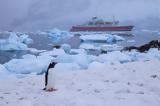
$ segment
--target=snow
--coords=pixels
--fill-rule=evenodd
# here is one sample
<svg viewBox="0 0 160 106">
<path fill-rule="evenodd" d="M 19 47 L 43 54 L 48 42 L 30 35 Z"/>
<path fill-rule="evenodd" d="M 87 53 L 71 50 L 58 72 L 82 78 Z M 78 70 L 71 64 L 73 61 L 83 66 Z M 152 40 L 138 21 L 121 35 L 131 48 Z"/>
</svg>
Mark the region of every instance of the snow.
<svg viewBox="0 0 160 106">
<path fill-rule="evenodd" d="M 127 42 L 132 43 L 136 42 L 134 41 L 136 40 L 127 40 Z"/>
<path fill-rule="evenodd" d="M 100 45 L 96 43 L 81 43 L 80 48 L 79 46 L 80 49 L 91 50 L 97 50 L 110 52 L 113 51 L 118 51 L 123 49 L 123 47 L 121 46 L 116 45 L 118 44 L 102 44 Z"/>
<path fill-rule="evenodd" d="M 46 32 L 48 36 L 52 39 L 53 42 L 56 42 L 65 41 L 70 38 L 74 36 L 73 35 L 66 31 L 62 31 L 58 29 L 55 28 L 55 29 L 50 30 Z"/>
<path fill-rule="evenodd" d="M 152 48 L 146 53 L 140 53 L 136 51 L 128 52 L 124 53 L 127 54 L 128 54 L 132 60 L 133 61 L 146 61 L 154 59 L 156 59 L 160 60 L 160 51 L 156 48 Z"/>
<path fill-rule="evenodd" d="M 148 29 L 143 29 L 140 31 L 145 32 L 150 32 L 150 30 Z"/>
<path fill-rule="evenodd" d="M 57 56 L 66 54 L 64 50 L 62 49 L 58 49 L 54 48 L 53 50 L 40 53 L 41 56 Z"/>
<path fill-rule="evenodd" d="M 26 49 L 28 50 L 32 53 L 37 53 L 46 52 L 46 50 L 39 50 L 35 48 L 30 48 Z"/>
<path fill-rule="evenodd" d="M 8 39 L 4 39 L 0 40 L 0 50 L 27 50 L 27 44 L 29 44 L 33 43 L 33 40 L 29 38 L 28 39 L 28 35 L 24 34 L 19 37 L 17 35 L 15 32 L 10 32 L 10 35 Z"/>
<path fill-rule="evenodd" d="M 105 34 L 96 34 L 92 35 L 84 35 L 80 36 L 80 39 L 85 40 L 83 41 L 89 40 L 93 40 L 100 41 L 98 40 L 102 41 L 106 41 L 107 38 Z"/>
<path fill-rule="evenodd" d="M 20 79 L 18 78 L 10 78 L 6 80 L 0 80 L 0 105 L 3 106 L 44 106 L 129 106 L 159 106 L 160 102 L 160 87 L 159 83 L 160 79 L 160 70 L 159 72 L 160 66 L 160 61 L 156 60 L 150 60 L 152 61 L 143 62 L 137 61 L 139 62 L 131 62 L 124 64 L 109 65 L 102 63 L 91 63 L 89 69 L 85 70 L 75 71 L 65 71 L 64 68 L 58 66 L 57 63 L 56 72 L 56 87 L 59 91 L 51 92 L 46 92 L 41 89 L 44 87 L 44 75 L 29 75 L 26 77 Z"/>
<path fill-rule="evenodd" d="M 0 64 L 0 81 L 2 79 L 6 79 L 7 78 L 9 74 L 8 75 L 7 71 L 4 66 Z"/>
<path fill-rule="evenodd" d="M 13 59 L 6 63 L 2 65 L 0 63 L 0 106 L 68 106 L 134 106 L 160 106 L 160 83 L 159 85 L 160 77 L 160 50 L 153 48 L 145 53 L 140 53 L 136 51 L 130 51 L 132 52 L 124 51 L 123 52 L 119 51 L 121 47 L 113 43 L 123 40 L 125 39 L 117 35 L 103 34 L 98 34 L 81 36 L 81 39 L 90 43 L 83 43 L 80 45 L 80 49 L 71 49 L 71 46 L 67 44 L 63 44 L 60 49 L 55 49 L 48 51 L 43 50 L 39 50 L 32 48 L 27 48 L 27 44 L 33 43 L 33 40 L 29 39 L 27 35 L 24 34 L 18 37 L 16 33 L 11 33 L 9 38 L 6 40 L 0 40 L 0 44 L 2 44 L 0 47 L 3 50 L 29 50 L 33 53 L 39 53 L 39 55 L 37 56 L 29 54 L 23 56 L 19 59 Z M 59 63 L 55 65 L 56 81 L 56 88 L 59 90 L 55 92 L 46 92 L 42 90 L 44 86 L 44 75 L 42 75 L 46 70 L 48 66 L 51 61 L 55 61 Z M 73 35 L 65 31 L 61 31 L 57 29 L 54 29 L 47 32 L 39 32 L 42 34 L 47 35 L 52 38 L 53 42 L 57 42 L 69 39 Z M 88 55 L 86 51 L 87 49 L 107 51 L 111 51 L 105 54 L 101 54 L 97 56 Z M 97 42 L 105 42 L 104 45 L 91 44 L 90 41 Z"/>
<path fill-rule="evenodd" d="M 36 33 L 40 35 L 47 35 L 47 32 L 41 31 L 37 31 Z"/>
<path fill-rule="evenodd" d="M 100 46 L 101 51 L 105 51 L 109 52 L 114 51 L 118 51 L 123 49 L 123 47 L 119 46 L 116 44 L 111 44 L 113 45 L 107 44 L 103 45 Z"/>
<path fill-rule="evenodd" d="M 28 44 L 32 44 L 33 42 L 33 40 L 29 38 L 29 35 L 24 34 L 20 36 L 19 39 L 21 43 Z"/>
<path fill-rule="evenodd" d="M 157 30 L 152 30 L 152 32 L 156 33 L 160 32 Z"/>
<path fill-rule="evenodd" d="M 159 50 L 155 48 L 151 48 L 148 52 L 147 54 L 152 58 L 154 57 L 155 58 L 160 60 L 160 51 Z"/>
<path fill-rule="evenodd" d="M 79 65 L 76 63 L 66 63 L 62 62 L 64 63 L 60 62 L 62 63 L 58 63 L 55 68 L 57 69 L 55 70 L 59 70 L 63 72 L 64 70 L 64 72 L 73 71 L 79 71 L 81 69 Z M 65 67 L 65 68 L 64 69 L 64 67 Z"/>
<path fill-rule="evenodd" d="M 80 39 L 85 42 L 105 42 L 110 44 L 114 43 L 118 41 L 121 41 L 126 40 L 124 38 L 117 35 L 105 34 L 96 34 L 92 35 L 84 35 L 80 36 Z"/>
<path fill-rule="evenodd" d="M 16 74 L 28 74 L 32 73 L 41 74 L 45 72 L 49 63 L 49 62 L 54 61 L 61 63 L 62 67 L 61 65 L 62 68 L 66 67 L 66 63 L 68 66 L 68 70 L 79 69 L 84 69 L 88 68 L 88 64 L 93 60 L 92 56 L 91 56 L 84 54 L 71 55 L 67 54 L 62 50 L 64 49 L 55 49 L 52 51 L 48 51 L 40 54 L 40 56 L 30 55 L 31 54 L 25 55 L 20 59 L 13 59 L 9 61 L 10 62 L 4 64 L 5 68 L 11 73 Z M 33 66 L 35 67 L 30 67 Z"/>
<path fill-rule="evenodd" d="M 4 66 L 0 64 L 0 72 L 1 74 L 5 72 L 6 70 Z"/>
<path fill-rule="evenodd" d="M 72 55 L 64 54 L 66 55 L 61 55 L 57 56 L 56 60 L 57 60 L 58 63 L 73 63 L 73 66 L 75 62 L 77 65 L 79 65 L 80 68 L 85 69 L 89 66 L 88 65 L 91 60 L 90 59 L 92 58 L 89 58 L 89 55 L 82 54 Z"/>
<path fill-rule="evenodd" d="M 102 63 L 113 64 L 122 63 L 131 62 L 131 58 L 127 55 L 119 51 L 113 51 L 115 52 L 110 52 L 107 54 L 103 54 L 99 56 L 98 55 L 97 61 Z"/>
<path fill-rule="evenodd" d="M 83 49 L 71 49 L 70 54 L 86 54 L 87 52 Z"/>
<path fill-rule="evenodd" d="M 151 49 L 146 53 L 140 53 L 135 51 L 129 52 L 125 52 L 115 51 L 109 52 L 106 54 L 102 54 L 98 56 L 94 56 L 86 54 L 87 53 L 81 54 L 66 54 L 63 49 L 54 49 L 51 51 L 47 51 L 40 54 L 40 56 L 29 55 L 25 55 L 20 59 L 13 59 L 4 65 L 7 70 L 12 73 L 20 74 L 24 74 L 35 73 L 40 74 L 46 71 L 46 67 L 48 66 L 49 62 L 54 61 L 59 62 L 57 63 L 62 63 L 62 67 L 66 66 L 66 64 L 69 64 L 68 69 L 72 70 L 83 69 L 88 69 L 89 65 L 93 63 L 91 62 L 99 62 L 101 63 L 113 65 L 118 64 L 122 64 L 130 62 L 141 61 L 143 62 L 151 60 L 160 60 L 160 51 L 157 49 Z M 30 66 L 34 66 L 35 67 L 30 67 Z"/>
<path fill-rule="evenodd" d="M 40 74 L 46 71 L 46 69 L 48 66 L 48 65 L 51 61 L 51 60 L 55 59 L 53 57 L 45 56 L 37 56 L 37 57 L 33 55 L 31 55 L 27 54 L 29 55 L 24 55 L 22 59 L 13 59 L 7 63 L 4 64 L 5 67 L 9 72 L 19 74 L 24 74 L 35 73 Z"/>
<path fill-rule="evenodd" d="M 71 49 L 71 46 L 68 44 L 62 44 L 61 47 L 65 52 L 66 53 L 70 53 Z"/>
<path fill-rule="evenodd" d="M 82 43 L 79 48 L 82 49 L 87 49 L 85 50 L 89 49 L 87 50 L 92 50 L 101 49 L 99 47 L 95 47 L 93 44 L 89 43 Z"/>
</svg>

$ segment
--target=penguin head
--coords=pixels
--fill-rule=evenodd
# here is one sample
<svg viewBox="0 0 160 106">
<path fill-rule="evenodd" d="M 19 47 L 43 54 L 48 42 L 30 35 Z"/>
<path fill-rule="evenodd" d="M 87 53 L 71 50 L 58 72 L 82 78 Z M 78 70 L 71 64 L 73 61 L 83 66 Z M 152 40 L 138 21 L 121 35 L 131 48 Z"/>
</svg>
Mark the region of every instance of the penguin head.
<svg viewBox="0 0 160 106">
<path fill-rule="evenodd" d="M 54 68 L 57 63 L 58 62 L 52 62 L 50 63 L 48 68 Z"/>
</svg>

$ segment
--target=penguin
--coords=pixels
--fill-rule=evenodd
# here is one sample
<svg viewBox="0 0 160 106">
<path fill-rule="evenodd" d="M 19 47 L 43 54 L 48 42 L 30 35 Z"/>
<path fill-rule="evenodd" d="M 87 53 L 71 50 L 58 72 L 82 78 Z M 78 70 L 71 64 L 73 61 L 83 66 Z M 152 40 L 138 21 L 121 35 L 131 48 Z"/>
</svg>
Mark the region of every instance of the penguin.
<svg viewBox="0 0 160 106">
<path fill-rule="evenodd" d="M 42 90 L 45 90 L 49 92 L 56 91 L 57 89 L 55 87 L 55 68 L 54 68 L 57 63 L 55 62 L 51 62 L 49 65 L 45 74 L 45 88 Z"/>
</svg>

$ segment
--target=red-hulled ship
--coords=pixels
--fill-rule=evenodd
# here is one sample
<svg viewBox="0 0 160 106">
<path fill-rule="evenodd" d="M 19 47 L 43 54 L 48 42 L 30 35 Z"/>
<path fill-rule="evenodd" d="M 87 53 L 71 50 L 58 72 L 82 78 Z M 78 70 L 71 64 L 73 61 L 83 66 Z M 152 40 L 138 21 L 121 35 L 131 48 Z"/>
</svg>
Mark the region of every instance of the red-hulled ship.
<svg viewBox="0 0 160 106">
<path fill-rule="evenodd" d="M 104 21 L 103 20 L 96 17 L 93 17 L 92 20 L 87 23 L 83 25 L 71 26 L 73 27 L 69 30 L 72 32 L 85 31 L 132 31 L 132 30 L 134 26 L 130 25 L 131 26 L 123 26 L 119 25 L 119 21 L 108 22 Z"/>
</svg>

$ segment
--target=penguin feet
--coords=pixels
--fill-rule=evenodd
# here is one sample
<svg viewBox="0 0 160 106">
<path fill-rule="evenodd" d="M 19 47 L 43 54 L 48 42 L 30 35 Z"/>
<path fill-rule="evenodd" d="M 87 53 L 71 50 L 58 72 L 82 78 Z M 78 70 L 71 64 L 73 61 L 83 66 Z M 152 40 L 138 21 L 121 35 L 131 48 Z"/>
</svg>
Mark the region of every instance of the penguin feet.
<svg viewBox="0 0 160 106">
<path fill-rule="evenodd" d="M 44 90 L 46 90 L 46 88 L 41 89 Z"/>
<path fill-rule="evenodd" d="M 50 89 L 46 89 L 45 88 L 46 92 L 50 92 L 57 91 L 57 89 L 53 88 L 48 88 Z"/>
</svg>

